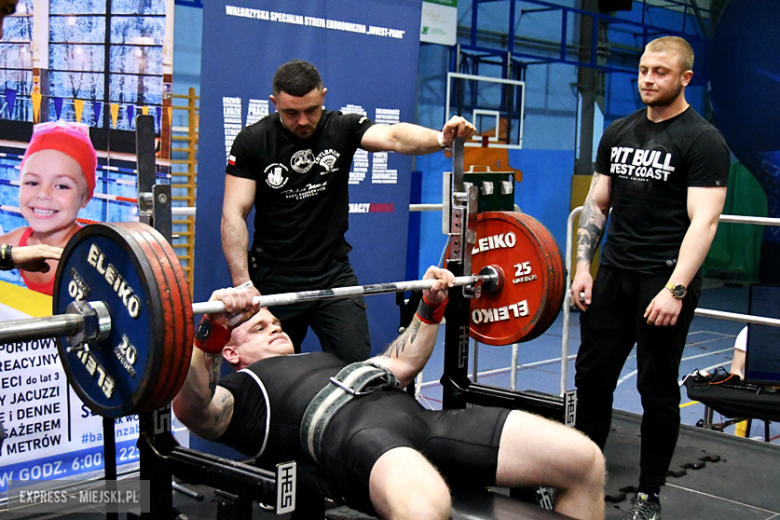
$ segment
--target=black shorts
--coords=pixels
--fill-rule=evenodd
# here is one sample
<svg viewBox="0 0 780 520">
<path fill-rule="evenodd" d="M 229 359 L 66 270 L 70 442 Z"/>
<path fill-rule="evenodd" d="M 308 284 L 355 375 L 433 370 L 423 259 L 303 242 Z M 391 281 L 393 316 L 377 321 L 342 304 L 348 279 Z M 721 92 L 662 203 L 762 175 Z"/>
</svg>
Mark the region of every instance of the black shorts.
<svg viewBox="0 0 780 520">
<path fill-rule="evenodd" d="M 410 447 L 424 454 L 440 472 L 451 487 L 495 485 L 500 437 L 509 409 L 477 407 L 460 410 L 426 410 L 404 391 L 394 390 L 377 392 L 353 400 L 335 415 L 323 439 L 323 452 L 322 461 L 331 482 L 332 498 L 363 511 L 373 511 L 369 495 L 369 479 L 371 470 L 376 462 L 385 452 L 397 447 Z"/>
</svg>

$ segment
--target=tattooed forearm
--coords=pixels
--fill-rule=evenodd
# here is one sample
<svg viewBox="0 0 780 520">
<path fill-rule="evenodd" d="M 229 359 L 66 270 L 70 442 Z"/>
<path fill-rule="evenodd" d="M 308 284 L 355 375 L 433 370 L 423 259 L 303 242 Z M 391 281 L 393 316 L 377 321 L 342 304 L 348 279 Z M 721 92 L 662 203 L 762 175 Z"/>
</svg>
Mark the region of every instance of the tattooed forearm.
<svg viewBox="0 0 780 520">
<path fill-rule="evenodd" d="M 409 327 L 392 343 L 390 345 L 384 353 L 383 356 L 389 358 L 398 358 L 405 349 L 407 345 L 413 344 L 419 331 L 421 323 L 415 315 Z"/>
<path fill-rule="evenodd" d="M 220 369 L 222 360 L 221 356 L 216 356 L 206 355 L 204 357 L 209 376 L 209 389 L 213 397 L 220 375 Z"/>
<path fill-rule="evenodd" d="M 608 210 L 603 210 L 588 196 L 584 202 L 579 221 L 579 228 L 577 234 L 577 262 L 581 261 L 592 262 L 593 258 L 602 238 L 607 220 Z M 595 172 L 592 186 L 596 184 L 599 174 Z"/>
</svg>

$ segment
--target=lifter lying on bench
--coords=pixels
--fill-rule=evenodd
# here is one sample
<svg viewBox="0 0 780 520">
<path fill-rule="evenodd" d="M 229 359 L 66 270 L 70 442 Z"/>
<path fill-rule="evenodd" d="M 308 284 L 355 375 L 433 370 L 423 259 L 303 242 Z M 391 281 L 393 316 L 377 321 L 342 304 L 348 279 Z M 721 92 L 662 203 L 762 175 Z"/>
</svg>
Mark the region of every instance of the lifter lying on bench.
<svg viewBox="0 0 780 520">
<path fill-rule="evenodd" d="M 425 295 L 413 322 L 383 354 L 364 362 L 347 365 L 325 352 L 295 355 L 292 343 L 268 309 L 254 306 L 250 290 L 226 289 L 215 291 L 210 299 L 223 301 L 227 312 L 205 316 L 198 329 L 192 363 L 185 383 L 172 405 L 178 418 L 198 436 L 227 444 L 269 466 L 284 461 L 314 462 L 320 465 L 341 496 L 332 497 L 349 506 L 388 519 L 445 519 L 450 517 L 451 499 L 447 484 L 477 488 L 490 485 L 507 487 L 548 486 L 556 488 L 556 511 L 580 519 L 602 519 L 604 514 L 603 494 L 604 460 L 597 446 L 576 430 L 524 412 L 482 407 L 463 410 L 427 411 L 404 391 L 430 357 L 454 275 L 448 271 L 431 267 L 423 278 L 439 280 Z M 223 358 L 237 370 L 217 383 Z"/>
</svg>

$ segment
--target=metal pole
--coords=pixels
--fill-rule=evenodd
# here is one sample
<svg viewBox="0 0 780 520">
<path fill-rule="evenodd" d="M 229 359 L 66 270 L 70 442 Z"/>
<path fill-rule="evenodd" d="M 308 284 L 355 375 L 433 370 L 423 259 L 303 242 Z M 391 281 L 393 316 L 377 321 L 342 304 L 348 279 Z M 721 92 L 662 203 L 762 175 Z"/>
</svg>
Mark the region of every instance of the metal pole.
<svg viewBox="0 0 780 520">
<path fill-rule="evenodd" d="M 571 289 L 572 256 L 573 226 L 574 218 L 580 214 L 582 210 L 582 206 L 574 209 L 569 215 L 567 221 L 567 231 L 565 252 L 566 289 L 563 307 L 563 324 L 560 385 L 560 397 L 566 393 L 567 389 L 568 355 L 569 349 L 569 331 L 572 300 L 570 295 Z"/>
<path fill-rule="evenodd" d="M 479 344 L 476 339 L 472 339 L 472 346 L 474 354 L 473 359 L 473 364 L 472 381 L 477 383 L 478 377 L 478 358 Z"/>
<path fill-rule="evenodd" d="M 23 342 L 53 337 L 66 336 L 73 336 L 82 330 L 84 325 L 84 316 L 75 314 L 64 314 L 45 317 L 0 322 L 0 344 L 15 342 Z"/>
</svg>

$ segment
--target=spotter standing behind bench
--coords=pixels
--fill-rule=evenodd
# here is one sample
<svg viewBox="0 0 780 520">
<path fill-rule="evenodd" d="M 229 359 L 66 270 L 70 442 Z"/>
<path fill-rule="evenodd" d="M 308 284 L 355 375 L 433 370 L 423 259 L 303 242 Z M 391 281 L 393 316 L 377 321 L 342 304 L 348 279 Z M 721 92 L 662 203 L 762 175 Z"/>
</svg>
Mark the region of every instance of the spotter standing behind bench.
<svg viewBox="0 0 780 520">
<path fill-rule="evenodd" d="M 524 412 L 493 408 L 433 411 L 424 409 L 402 389 L 412 381 L 431 356 L 453 274 L 431 266 L 424 278 L 441 280 L 427 292 L 411 325 L 383 354 L 365 362 L 348 365 L 329 354 L 320 352 L 296 355 L 291 342 L 269 310 L 252 304 L 253 292 L 245 289 L 225 289 L 214 292 L 211 300 L 223 300 L 227 313 L 206 315 L 200 324 L 187 380 L 172 404 L 177 417 L 197 435 L 222 442 L 269 465 L 289 460 L 308 462 L 315 460 L 325 469 L 336 498 L 355 508 L 370 512 L 373 508 L 383 519 L 444 519 L 450 516 L 450 495 L 445 479 L 451 486 L 552 486 L 558 489 L 556 511 L 581 519 L 603 519 L 604 460 L 597 446 L 577 431 Z M 237 371 L 217 383 L 220 365 L 224 357 Z M 359 395 L 351 397 L 344 385 L 357 390 Z"/>
</svg>

